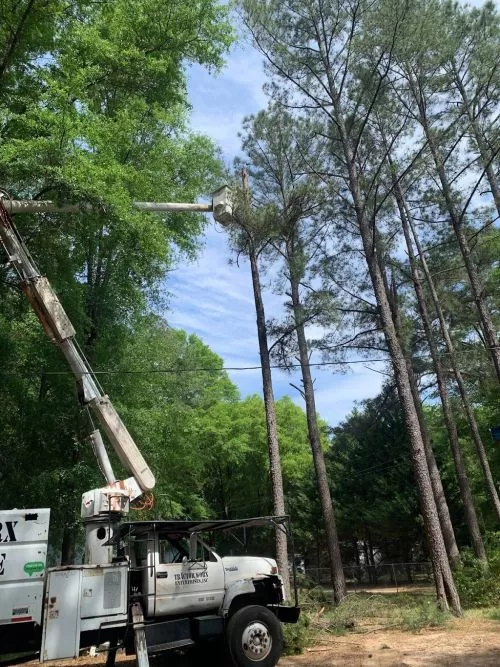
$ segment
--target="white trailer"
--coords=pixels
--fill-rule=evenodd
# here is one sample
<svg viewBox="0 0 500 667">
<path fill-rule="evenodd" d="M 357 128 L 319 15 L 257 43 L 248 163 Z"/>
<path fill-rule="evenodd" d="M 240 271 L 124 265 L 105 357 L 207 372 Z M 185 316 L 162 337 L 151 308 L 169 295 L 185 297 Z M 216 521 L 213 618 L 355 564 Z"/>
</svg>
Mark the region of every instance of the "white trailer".
<svg viewBox="0 0 500 667">
<path fill-rule="evenodd" d="M 50 513 L 50 509 L 35 509 L 31 510 L 18 510 L 0 511 L 0 647 L 7 652 L 9 647 L 17 647 L 21 638 L 28 648 L 37 644 L 42 620 L 42 609 Z"/>
</svg>

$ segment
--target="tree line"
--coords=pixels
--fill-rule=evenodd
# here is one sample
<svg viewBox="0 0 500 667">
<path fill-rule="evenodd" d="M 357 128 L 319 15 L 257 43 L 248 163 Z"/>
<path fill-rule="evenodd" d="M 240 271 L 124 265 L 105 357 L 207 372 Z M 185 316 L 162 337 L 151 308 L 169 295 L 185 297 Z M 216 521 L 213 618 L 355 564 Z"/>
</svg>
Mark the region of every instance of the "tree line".
<svg viewBox="0 0 500 667">
<path fill-rule="evenodd" d="M 353 349 L 369 358 L 375 351 L 387 357 L 391 385 L 396 389 L 440 606 L 462 613 L 452 571 L 461 559 L 423 404 L 430 391 L 439 402 L 449 443 L 470 543 L 486 570 L 488 564 L 457 423 L 459 416 L 465 416 L 467 437 L 473 441 L 492 515 L 500 520 L 498 491 L 477 417 L 477 391 L 497 393 L 500 376 L 498 328 L 497 259 L 491 247 L 498 243 L 498 70 L 499 22 L 493 2 L 477 10 L 440 0 L 307 2 L 294 0 L 284 2 L 243 0 L 240 13 L 267 66 L 270 106 L 244 123 L 243 142 L 253 195 L 250 202 L 245 182 L 236 204 L 238 212 L 232 227 L 232 242 L 236 251 L 280 263 L 288 316 L 268 326 L 275 336 L 271 351 L 286 369 L 292 359 L 300 362 L 309 433 L 328 544 L 336 601 L 346 595 L 338 542 L 323 453 L 317 444 L 311 362 L 312 354 L 348 362 Z M 304 328 L 317 323 L 322 333 L 307 341 Z M 469 374 L 471 364 L 481 375 Z"/>
</svg>

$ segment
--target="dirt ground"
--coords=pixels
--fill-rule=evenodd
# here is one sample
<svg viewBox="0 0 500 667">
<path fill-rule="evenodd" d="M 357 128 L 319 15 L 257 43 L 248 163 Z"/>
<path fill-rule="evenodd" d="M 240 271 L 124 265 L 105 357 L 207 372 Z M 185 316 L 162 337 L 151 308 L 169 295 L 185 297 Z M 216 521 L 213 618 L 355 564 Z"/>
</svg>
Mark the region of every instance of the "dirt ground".
<svg viewBox="0 0 500 667">
<path fill-rule="evenodd" d="M 451 621 L 447 626 L 434 629 L 427 629 L 414 634 L 397 630 L 387 630 L 364 634 L 356 633 L 331 639 L 306 650 L 303 655 L 282 658 L 279 667 L 309 666 L 314 667 L 338 666 L 353 667 L 442 667 L 446 666 L 461 667 L 500 667 L 500 622 L 491 620 L 465 619 Z"/>
<path fill-rule="evenodd" d="M 417 633 L 405 632 L 398 630 L 383 630 L 363 633 L 359 632 L 325 640 L 308 649 L 301 655 L 281 658 L 278 667 L 332 667 L 336 666 L 351 667 L 500 667 L 500 622 L 493 620 L 466 618 L 449 622 L 445 627 L 423 630 Z M 52 667 L 102 667 L 105 660 L 103 655 L 94 658 L 82 657 L 77 660 L 46 663 Z M 189 659 L 169 659 L 155 662 L 156 667 L 191 667 Z M 117 667 L 132 667 L 135 661 L 120 655 L 117 660 Z M 209 659 L 203 667 L 221 667 Z M 26 667 L 37 667 L 38 662 L 21 663 Z"/>
</svg>

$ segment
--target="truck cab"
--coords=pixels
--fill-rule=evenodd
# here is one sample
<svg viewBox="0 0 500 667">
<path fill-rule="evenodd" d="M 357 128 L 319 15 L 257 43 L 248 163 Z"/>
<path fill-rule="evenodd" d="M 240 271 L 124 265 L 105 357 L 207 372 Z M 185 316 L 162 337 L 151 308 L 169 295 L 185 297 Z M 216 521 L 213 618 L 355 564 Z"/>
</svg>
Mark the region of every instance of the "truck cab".
<svg viewBox="0 0 500 667">
<path fill-rule="evenodd" d="M 116 547 L 117 559 L 127 559 L 130 567 L 130 586 L 134 596 L 141 601 L 146 618 L 170 617 L 182 614 L 216 613 L 226 618 L 242 598 L 278 608 L 285 599 L 282 583 L 275 560 L 271 558 L 250 556 L 220 556 L 211 548 L 202 535 L 249 525 L 264 525 L 267 519 L 260 519 L 217 521 L 182 521 L 178 520 L 134 522 L 121 524 L 111 541 Z"/>
<path fill-rule="evenodd" d="M 115 548 L 117 561 L 129 562 L 130 604 L 138 603 L 142 609 L 144 640 L 150 654 L 158 655 L 164 652 L 213 639 L 224 639 L 234 664 L 242 667 L 259 664 L 265 667 L 275 665 L 281 651 L 282 642 L 280 622 L 296 622 L 299 614 L 295 588 L 295 606 L 284 606 L 283 584 L 275 560 L 271 558 L 250 556 L 219 556 L 209 545 L 204 536 L 221 531 L 235 531 L 238 527 L 261 526 L 272 523 L 286 530 L 289 520 L 285 517 L 264 517 L 256 519 L 216 521 L 184 521 L 176 520 L 121 523 L 111 541 Z M 128 650 L 138 650 L 129 645 Z"/>
</svg>

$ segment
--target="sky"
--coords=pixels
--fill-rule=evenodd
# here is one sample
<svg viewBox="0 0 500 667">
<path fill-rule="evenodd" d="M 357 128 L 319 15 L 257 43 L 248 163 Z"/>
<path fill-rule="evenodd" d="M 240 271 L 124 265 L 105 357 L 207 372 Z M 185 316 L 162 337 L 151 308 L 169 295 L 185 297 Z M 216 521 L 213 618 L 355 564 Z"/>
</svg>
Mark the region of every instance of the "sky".
<svg viewBox="0 0 500 667">
<path fill-rule="evenodd" d="M 170 325 L 196 334 L 223 359 L 226 367 L 255 366 L 259 364 L 258 345 L 250 270 L 247 263 L 229 264 L 230 254 L 224 233 L 211 222 L 206 231 L 203 250 L 195 262 L 181 264 L 169 275 L 170 309 L 167 315 Z M 221 73 L 215 76 L 198 66 L 189 68 L 189 95 L 192 106 L 191 128 L 211 137 L 221 149 L 225 163 L 229 166 L 240 151 L 240 140 L 238 136 L 243 118 L 265 107 L 267 101 L 263 89 L 265 78 L 261 55 L 242 37 L 229 55 L 226 66 Z M 348 373 L 336 373 L 333 368 L 314 369 L 317 411 L 332 427 L 342 421 L 360 400 L 373 397 L 379 393 L 384 377 L 380 372 L 385 367 L 380 364 L 369 364 L 371 370 L 364 364 L 353 364 Z M 290 375 L 274 369 L 273 378 L 275 398 L 288 394 L 298 405 L 303 405 L 303 399 L 291 383 L 300 386 L 298 372 Z M 254 393 L 262 394 L 261 372 L 257 370 L 229 371 L 230 377 L 240 389 L 242 397 Z M 281 299 L 266 289 L 264 295 L 267 319 L 277 316 L 282 312 Z M 478 0 L 473 0 L 472 5 L 480 4 Z"/>
<path fill-rule="evenodd" d="M 255 366 L 259 364 L 258 343 L 249 263 L 229 264 L 230 254 L 224 232 L 210 221 L 204 239 L 204 248 L 196 261 L 188 263 L 184 261 L 169 275 L 167 288 L 171 295 L 167 317 L 170 325 L 196 334 L 223 359 L 226 367 Z M 211 137 L 221 148 L 225 163 L 229 166 L 240 151 L 239 131 L 244 117 L 266 107 L 266 97 L 262 89 L 265 79 L 260 55 L 247 43 L 241 41 L 232 50 L 223 71 L 215 77 L 196 65 L 189 70 L 189 95 L 192 106 L 191 127 Z M 334 373 L 332 369 L 314 369 L 317 407 L 319 414 L 332 426 L 340 422 L 353 408 L 355 401 L 375 396 L 379 392 L 383 377 L 379 374 L 367 369 L 361 364 L 355 364 L 349 373 Z M 303 406 L 303 400 L 298 392 L 290 383 L 300 386 L 299 373 L 287 374 L 274 369 L 273 378 L 275 398 L 288 395 L 298 404 Z M 239 388 L 242 397 L 255 393 L 262 394 L 262 382 L 260 369 L 243 371 L 229 371 L 230 377 Z M 282 313 L 281 298 L 266 289 L 264 295 L 267 319 Z"/>
</svg>

